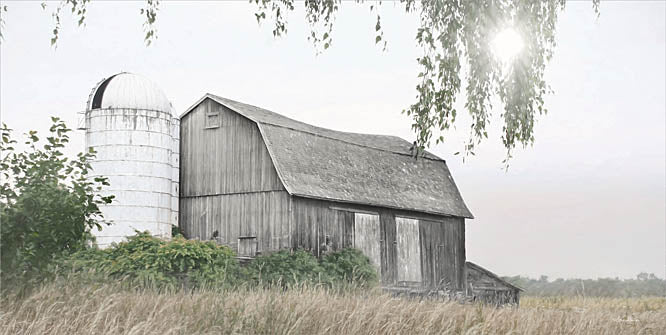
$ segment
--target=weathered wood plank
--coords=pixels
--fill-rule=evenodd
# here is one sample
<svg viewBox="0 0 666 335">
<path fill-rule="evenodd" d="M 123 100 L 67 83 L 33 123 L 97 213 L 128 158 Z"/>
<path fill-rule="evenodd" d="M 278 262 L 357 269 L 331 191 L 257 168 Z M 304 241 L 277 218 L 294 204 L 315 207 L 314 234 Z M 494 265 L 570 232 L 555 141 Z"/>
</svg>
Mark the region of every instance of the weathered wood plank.
<svg viewBox="0 0 666 335">
<path fill-rule="evenodd" d="M 390 211 L 382 211 L 380 214 L 380 218 L 382 233 L 382 281 L 383 285 L 395 285 L 397 282 L 397 251 L 396 247 L 397 243 L 396 236 L 396 232 L 395 215 Z"/>
<path fill-rule="evenodd" d="M 397 242 L 396 246 L 397 250 L 397 278 L 398 282 L 403 282 L 407 284 L 414 284 L 422 282 L 421 263 L 421 247 L 419 232 L 419 225 L 418 220 L 396 217 L 396 230 Z"/>
<path fill-rule="evenodd" d="M 362 251 L 370 260 L 377 270 L 380 275 L 381 273 L 381 257 L 380 234 L 380 224 L 379 215 L 373 214 L 355 213 L 354 228 L 354 247 Z"/>
<path fill-rule="evenodd" d="M 290 196 L 284 191 L 272 191 L 185 198 L 181 200 L 183 220 L 181 221 L 189 238 L 195 238 L 203 240 L 213 240 L 213 232 L 218 231 L 217 241 L 236 250 L 238 244 L 237 239 L 241 236 L 255 236 L 258 250 L 264 252 L 268 251 L 279 250 L 279 244 L 271 243 L 274 239 L 274 232 L 269 229 L 254 229 L 262 224 L 266 227 L 283 226 L 289 219 L 288 205 Z"/>
</svg>

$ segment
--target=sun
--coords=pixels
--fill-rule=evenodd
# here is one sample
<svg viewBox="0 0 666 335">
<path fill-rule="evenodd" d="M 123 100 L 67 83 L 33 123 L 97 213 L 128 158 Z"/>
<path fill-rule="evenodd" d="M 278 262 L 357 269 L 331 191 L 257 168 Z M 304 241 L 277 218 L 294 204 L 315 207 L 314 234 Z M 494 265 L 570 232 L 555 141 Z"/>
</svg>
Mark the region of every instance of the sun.
<svg viewBox="0 0 666 335">
<path fill-rule="evenodd" d="M 491 44 L 491 48 L 493 53 L 498 59 L 504 63 L 510 63 L 522 50 L 524 45 L 522 38 L 516 30 L 512 28 L 505 28 L 496 35 Z"/>
</svg>

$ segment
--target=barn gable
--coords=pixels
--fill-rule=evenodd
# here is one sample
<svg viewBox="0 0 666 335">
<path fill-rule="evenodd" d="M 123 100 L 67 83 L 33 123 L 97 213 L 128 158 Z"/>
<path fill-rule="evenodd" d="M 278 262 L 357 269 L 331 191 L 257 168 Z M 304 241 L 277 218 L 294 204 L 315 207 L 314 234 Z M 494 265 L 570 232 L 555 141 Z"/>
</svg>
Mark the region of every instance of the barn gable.
<svg viewBox="0 0 666 335">
<path fill-rule="evenodd" d="M 395 136 L 375 135 L 341 132 L 309 125 L 260 108 L 213 95 L 208 93 L 183 114 L 182 118 L 208 98 L 255 122 L 263 138 L 284 188 L 292 195 L 308 198 L 375 206 L 421 212 L 439 215 L 473 218 L 459 192 L 444 160 L 428 152 L 418 159 L 414 159 L 410 152 L 411 143 Z"/>
<path fill-rule="evenodd" d="M 183 151 L 181 157 L 182 175 L 187 177 L 181 188 L 181 194 L 188 196 L 196 196 L 263 191 L 279 191 L 284 190 L 272 162 L 259 130 L 255 123 L 236 113 L 209 100 L 199 104 L 194 108 L 195 112 L 181 118 L 181 146 L 188 150 Z M 211 116 L 216 119 L 210 121 Z"/>
<path fill-rule="evenodd" d="M 254 122 L 211 100 L 205 100 L 193 107 L 191 113 L 181 118 L 180 187 L 180 225 L 187 237 L 205 240 L 214 239 L 237 250 L 239 237 L 252 237 L 257 250 L 274 250 L 291 247 L 288 210 L 290 198 L 280 181 L 258 127 Z"/>
</svg>

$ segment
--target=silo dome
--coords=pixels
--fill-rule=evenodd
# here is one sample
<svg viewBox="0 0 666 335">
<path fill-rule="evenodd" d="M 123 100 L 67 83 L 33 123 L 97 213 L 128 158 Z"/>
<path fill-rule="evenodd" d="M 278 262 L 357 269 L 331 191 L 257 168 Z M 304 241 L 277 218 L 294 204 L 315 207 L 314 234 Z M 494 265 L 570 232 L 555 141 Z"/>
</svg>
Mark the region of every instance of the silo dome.
<svg viewBox="0 0 666 335">
<path fill-rule="evenodd" d="M 88 98 L 85 115 L 86 150 L 93 148 L 97 153 L 95 159 L 91 161 L 92 171 L 89 178 L 100 176 L 108 177 L 110 185 L 104 189 L 105 195 L 114 195 L 115 199 L 111 204 L 99 206 L 105 220 L 112 222 L 110 226 L 103 225 L 102 231 L 93 230 L 98 246 L 103 247 L 122 240 L 138 231 L 148 231 L 154 236 L 170 238 L 172 225 L 177 225 L 178 214 L 179 144 L 179 120 L 173 116 L 172 106 L 165 94 L 154 82 L 140 75 L 123 72 L 104 79 L 95 85 Z"/>
<path fill-rule="evenodd" d="M 126 72 L 122 72 L 112 76 L 104 80 L 93 89 L 92 98 L 89 102 L 88 110 L 96 109 L 121 108 L 127 108 L 160 111 L 172 113 L 172 106 L 165 94 L 154 82 L 140 75 Z"/>
</svg>

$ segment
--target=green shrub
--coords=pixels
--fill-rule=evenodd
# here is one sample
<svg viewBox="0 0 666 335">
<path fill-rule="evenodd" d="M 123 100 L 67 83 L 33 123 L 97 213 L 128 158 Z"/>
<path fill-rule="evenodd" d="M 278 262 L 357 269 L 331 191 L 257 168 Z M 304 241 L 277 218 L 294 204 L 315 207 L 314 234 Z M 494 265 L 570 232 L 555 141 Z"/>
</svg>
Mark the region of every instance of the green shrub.
<svg viewBox="0 0 666 335">
<path fill-rule="evenodd" d="M 349 248 L 326 255 L 319 260 L 309 252 L 302 250 L 291 251 L 285 250 L 257 257 L 248 264 L 246 274 L 251 282 L 256 285 L 269 286 L 278 285 L 284 287 L 303 284 L 322 284 L 329 286 L 351 285 L 361 287 L 368 287 L 378 283 L 378 275 L 370 260 L 358 250 Z"/>
<path fill-rule="evenodd" d="M 172 225 L 171 228 L 171 233 L 173 237 L 179 236 L 180 235 L 184 236 L 184 233 L 182 229 L 177 225 Z"/>
<path fill-rule="evenodd" d="M 168 242 L 152 236 L 146 232 L 138 232 L 136 236 L 129 237 L 127 241 L 116 244 L 104 250 L 90 249 L 73 253 L 63 261 L 62 273 L 79 273 L 87 275 L 92 273 L 105 276 L 111 279 L 128 279 L 132 284 L 141 286 L 168 287 L 180 287 L 193 288 L 205 286 L 226 286 L 238 283 L 240 268 L 232 250 L 227 247 L 218 245 L 211 241 L 186 240 L 180 235 Z"/>
<path fill-rule="evenodd" d="M 378 274 L 368 258 L 356 249 L 349 248 L 334 252 L 322 257 L 320 264 L 324 270 L 328 279 L 333 283 L 343 283 L 352 284 L 356 286 L 365 287 L 372 286 L 378 282 Z"/>
<path fill-rule="evenodd" d="M 256 257 L 243 268 L 241 268 L 232 250 L 225 246 L 221 246 L 211 241 L 188 240 L 179 235 L 168 242 L 152 236 L 146 232 L 138 232 L 135 236 L 129 237 L 127 241 L 115 244 L 104 250 L 91 248 L 75 252 L 66 257 L 58 264 L 61 274 L 78 276 L 79 280 L 94 281 L 120 280 L 134 287 L 176 288 L 225 287 L 244 285 L 265 287 L 278 286 L 286 288 L 302 285 L 324 285 L 328 287 L 356 287 L 365 288 L 378 283 L 378 275 L 367 257 L 355 249 L 346 249 L 326 255 L 320 261 L 308 251 L 300 250 L 293 251 L 284 250 Z"/>
<path fill-rule="evenodd" d="M 283 250 L 265 255 L 259 256 L 249 263 L 247 267 L 247 275 L 252 283 L 264 286 L 269 286 L 278 285 L 284 287 L 289 287 L 294 285 L 318 283 L 326 280 L 324 270 L 320 265 L 316 257 L 309 252 L 302 250 L 291 251 L 289 250 Z"/>
<path fill-rule="evenodd" d="M 61 256 L 84 248 L 91 239 L 91 229 L 101 228 L 103 216 L 98 206 L 112 202 L 113 196 L 101 196 L 102 188 L 110 184 L 105 177 L 88 178 L 91 169 L 90 160 L 95 157 L 94 151 L 78 154 L 76 158 L 70 159 L 63 154 L 64 147 L 69 143 L 69 130 L 63 121 L 53 117 L 49 134 L 45 137 L 46 141 L 41 141 L 36 131 L 28 131 L 25 151 L 16 151 L 14 147 L 16 140 L 12 139 L 12 131 L 4 123 L 0 131 L 1 135 L 0 146 L 0 227 L 0 279 L 5 285 L 14 283 L 24 285 L 31 282 L 38 282 L 51 277 L 49 270 L 56 259 Z"/>
</svg>

